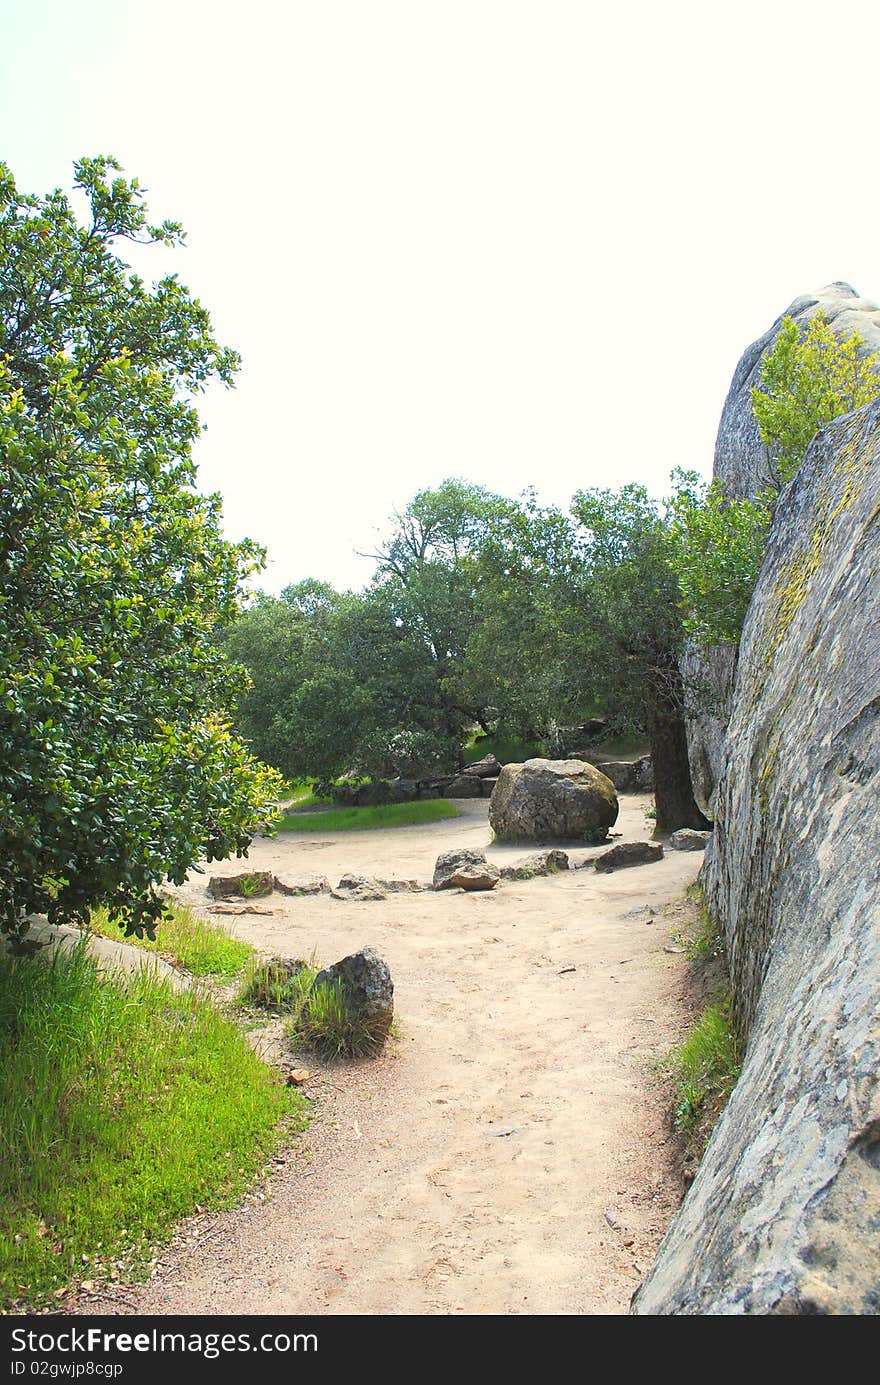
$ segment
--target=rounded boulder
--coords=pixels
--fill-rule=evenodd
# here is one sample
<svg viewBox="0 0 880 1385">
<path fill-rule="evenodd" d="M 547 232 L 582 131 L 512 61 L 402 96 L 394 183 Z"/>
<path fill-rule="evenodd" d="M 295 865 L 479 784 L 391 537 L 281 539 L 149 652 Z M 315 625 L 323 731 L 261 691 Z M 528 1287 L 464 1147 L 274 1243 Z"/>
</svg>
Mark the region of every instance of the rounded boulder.
<svg viewBox="0 0 880 1385">
<path fill-rule="evenodd" d="M 544 843 L 562 841 L 602 841 L 617 819 L 619 808 L 616 792 L 612 781 L 592 765 L 582 760 L 553 760 L 538 758 L 524 762 L 504 765 L 490 799 L 489 822 L 498 840 Z"/>
</svg>

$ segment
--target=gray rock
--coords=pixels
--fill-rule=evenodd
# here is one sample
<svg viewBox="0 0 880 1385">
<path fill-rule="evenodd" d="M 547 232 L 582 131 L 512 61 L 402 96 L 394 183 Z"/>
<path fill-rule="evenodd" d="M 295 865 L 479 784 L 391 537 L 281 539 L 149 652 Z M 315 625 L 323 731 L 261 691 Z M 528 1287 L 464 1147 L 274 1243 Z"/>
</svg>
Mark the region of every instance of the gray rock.
<svg viewBox="0 0 880 1385">
<path fill-rule="evenodd" d="M 745 350 L 738 364 L 722 412 L 715 448 L 714 478 L 722 482 L 731 495 L 750 499 L 766 488 L 772 479 L 767 449 L 760 439 L 751 401 L 751 390 L 759 381 L 762 358 L 775 341 L 784 316 L 790 316 L 803 325 L 821 309 L 837 335 L 846 338 L 856 330 L 864 340 L 866 352 L 880 350 L 880 306 L 859 296 L 847 283 L 835 283 L 796 299 L 762 336 Z M 688 746 L 695 800 L 708 817 L 714 817 L 715 794 L 722 767 L 724 737 L 730 713 L 736 670 L 736 650 L 730 646 L 706 651 L 691 644 L 681 664 L 688 708 Z"/>
<path fill-rule="evenodd" d="M 440 890 L 459 887 L 469 891 L 490 890 L 496 886 L 500 878 L 500 873 L 495 866 L 488 862 L 483 852 L 467 849 L 455 849 L 442 854 L 437 858 L 433 879 L 434 890 Z"/>
<path fill-rule="evenodd" d="M 722 766 L 724 741 L 731 708 L 737 663 L 737 647 L 730 645 L 705 648 L 689 640 L 680 661 L 680 666 L 685 697 L 688 755 L 694 798 L 703 813 L 710 819 L 714 817 L 715 796 Z"/>
<path fill-rule="evenodd" d="M 272 893 L 275 887 L 275 878 L 273 873 L 268 871 L 243 872 L 232 876 L 210 876 L 207 889 L 214 899 L 223 899 L 240 897 L 250 899 L 264 897 Z"/>
<path fill-rule="evenodd" d="M 480 778 L 497 778 L 501 770 L 500 763 L 494 754 L 490 754 L 482 759 L 467 766 L 463 772 L 466 776 L 472 776 Z"/>
<path fill-rule="evenodd" d="M 633 843 L 620 843 L 594 860 L 595 871 L 602 873 L 607 873 L 618 869 L 652 863 L 661 860 L 664 854 L 662 843 L 635 842 Z"/>
<path fill-rule="evenodd" d="M 880 1225 L 880 1030 L 878 1026 L 880 877 L 880 402 L 821 430 L 778 504 L 767 553 L 743 634 L 735 698 L 717 799 L 716 827 L 703 870 L 708 906 L 723 933 L 732 977 L 737 1025 L 747 1042 L 743 1072 L 716 1129 L 685 1202 L 633 1307 L 642 1314 L 877 1314 L 880 1309 L 877 1230 Z"/>
<path fill-rule="evenodd" d="M 497 778 L 485 777 L 480 780 L 481 792 L 481 796 L 485 798 L 490 798 L 497 782 Z"/>
<path fill-rule="evenodd" d="M 331 887 L 326 877 L 290 877 L 286 876 L 282 877 L 275 875 L 274 880 L 275 888 L 282 894 L 290 896 L 310 896 L 330 892 Z"/>
<path fill-rule="evenodd" d="M 412 779 L 398 778 L 390 781 L 389 788 L 392 802 L 409 802 L 415 800 L 419 795 L 419 787 L 418 782 Z"/>
<path fill-rule="evenodd" d="M 397 880 L 376 879 L 375 883 L 381 891 L 388 893 L 415 893 L 423 891 L 428 887 L 416 880 L 408 879 Z"/>
<path fill-rule="evenodd" d="M 444 796 L 451 798 L 478 798 L 482 796 L 481 781 L 479 777 L 468 775 L 460 775 L 453 779 L 444 792 Z"/>
<path fill-rule="evenodd" d="M 375 780 L 357 789 L 355 800 L 356 806 L 361 807 L 385 805 L 395 801 L 391 782 L 384 780 Z"/>
<path fill-rule="evenodd" d="M 646 792 L 653 791 L 655 786 L 654 777 L 653 762 L 650 755 L 646 755 L 635 761 L 634 772 L 634 783 L 637 791 Z"/>
<path fill-rule="evenodd" d="M 593 766 L 581 760 L 552 760 L 537 758 L 522 763 L 504 766 L 490 800 L 489 821 L 499 840 L 540 842 L 602 840 L 618 816 L 618 801 L 612 782 Z"/>
<path fill-rule="evenodd" d="M 650 755 L 628 760 L 598 761 L 594 767 L 610 779 L 618 793 L 644 792 L 653 789 L 653 768 Z"/>
<path fill-rule="evenodd" d="M 682 828 L 672 833 L 669 842 L 671 848 L 678 851 L 704 851 L 712 834 L 706 831 L 699 831 L 687 828 Z"/>
<path fill-rule="evenodd" d="M 515 865 L 503 867 L 501 873 L 502 879 L 515 880 L 526 880 L 538 876 L 545 876 L 561 871 L 568 871 L 570 867 L 568 853 L 555 848 L 541 851 L 531 854 Z"/>
<path fill-rule="evenodd" d="M 341 878 L 335 890 L 331 891 L 331 898 L 349 901 L 380 901 L 386 899 L 386 894 L 378 881 L 369 877 L 348 873 Z"/>
<path fill-rule="evenodd" d="M 346 1007 L 352 1015 L 368 1023 L 377 1044 L 381 1043 L 387 1035 L 393 1020 L 393 1004 L 394 988 L 389 968 L 378 952 L 369 946 L 359 952 L 348 956 L 319 972 L 314 981 L 313 990 L 325 984 L 340 983 Z"/>
</svg>

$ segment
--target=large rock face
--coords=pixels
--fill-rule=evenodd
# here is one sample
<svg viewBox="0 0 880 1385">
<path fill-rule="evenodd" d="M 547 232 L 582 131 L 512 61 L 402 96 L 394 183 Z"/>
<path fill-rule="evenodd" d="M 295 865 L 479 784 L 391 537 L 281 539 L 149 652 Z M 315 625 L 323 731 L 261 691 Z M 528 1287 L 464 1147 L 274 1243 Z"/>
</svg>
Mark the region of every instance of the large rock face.
<svg viewBox="0 0 880 1385">
<path fill-rule="evenodd" d="M 722 482 L 730 494 L 742 498 L 752 498 L 770 485 L 771 477 L 766 448 L 760 438 L 752 406 L 750 390 L 759 383 L 762 358 L 775 341 L 784 316 L 803 324 L 821 310 L 837 335 L 846 339 L 856 330 L 863 339 L 866 351 L 880 351 L 880 306 L 859 296 L 847 283 L 835 283 L 796 299 L 762 336 L 745 350 L 738 364 L 721 415 L 714 456 L 714 478 Z M 736 670 L 736 649 L 728 648 L 706 651 L 691 646 L 681 664 L 685 686 L 694 688 L 688 721 L 688 739 L 691 774 L 696 801 L 704 813 L 713 817 L 715 793 L 720 776 L 724 738 L 729 717 Z M 707 711 L 707 691 L 711 702 Z"/>
<path fill-rule="evenodd" d="M 617 818 L 619 807 L 614 786 L 608 778 L 594 767 L 581 760 L 552 760 L 537 758 L 519 764 L 510 764 L 503 767 L 490 801 L 489 822 L 499 840 L 540 842 L 602 840 Z"/>
<path fill-rule="evenodd" d="M 708 1146 L 701 1168 L 633 1310 L 645 1314 L 877 1314 L 880 1310 L 880 1016 L 880 401 L 822 430 L 780 501 L 769 546 L 746 625 L 717 806 L 717 824 L 704 872 L 709 906 L 725 932 L 739 1023 L 749 1037 L 742 1076 Z"/>
</svg>

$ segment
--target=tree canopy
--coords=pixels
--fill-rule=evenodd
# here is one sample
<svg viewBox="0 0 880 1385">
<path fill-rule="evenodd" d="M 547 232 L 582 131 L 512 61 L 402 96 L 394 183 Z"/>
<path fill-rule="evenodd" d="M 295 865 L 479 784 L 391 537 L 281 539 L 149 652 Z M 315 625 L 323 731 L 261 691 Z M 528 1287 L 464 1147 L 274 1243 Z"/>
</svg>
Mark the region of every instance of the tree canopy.
<svg viewBox="0 0 880 1385">
<path fill-rule="evenodd" d="M 685 472 L 677 472 L 677 493 L 674 504 L 675 543 L 670 560 L 680 586 L 685 628 L 701 642 L 708 645 L 737 644 L 761 564 L 778 495 L 799 467 L 816 432 L 827 423 L 870 402 L 880 391 L 880 355 L 868 351 L 858 332 L 840 338 L 820 310 L 801 328 L 793 318 L 784 318 L 773 344 L 763 358 L 758 385 L 752 389 L 752 405 L 760 436 L 767 448 L 775 484 L 751 498 L 733 498 L 717 480 L 707 487 Z"/>
<path fill-rule="evenodd" d="M 254 544 L 231 544 L 222 537 L 220 498 L 196 492 L 192 446 L 200 430 L 194 398 L 211 378 L 230 384 L 239 360 L 213 336 L 207 311 L 173 275 L 149 288 L 119 257 L 124 242 L 177 245 L 184 237 L 177 223 L 150 224 L 138 181 L 126 179 L 114 159 L 94 157 L 75 164 L 75 186 L 87 211 L 82 220 L 64 191 L 35 196 L 20 194 L 8 168 L 0 164 L 0 498 L 4 515 L 0 560 L 0 926 L 21 939 L 29 913 L 47 912 L 51 920 L 84 921 L 93 905 L 104 904 L 132 930 L 149 929 L 163 907 L 157 886 L 165 875 L 178 883 L 200 855 L 212 859 L 243 851 L 275 799 L 276 780 L 232 733 L 229 722 L 242 679 L 217 650 L 215 631 L 237 613 L 245 577 L 262 562 Z"/>
</svg>

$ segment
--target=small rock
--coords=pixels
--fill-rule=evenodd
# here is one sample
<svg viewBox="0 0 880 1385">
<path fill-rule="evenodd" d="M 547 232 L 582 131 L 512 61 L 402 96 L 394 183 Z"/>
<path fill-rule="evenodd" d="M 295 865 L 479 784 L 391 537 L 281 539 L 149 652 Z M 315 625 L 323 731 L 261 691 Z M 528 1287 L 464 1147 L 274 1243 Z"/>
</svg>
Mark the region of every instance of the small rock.
<svg viewBox="0 0 880 1385">
<path fill-rule="evenodd" d="M 712 834 L 708 831 L 699 831 L 688 828 L 681 828 L 674 832 L 670 838 L 669 844 L 671 848 L 680 851 L 704 851 Z"/>
<path fill-rule="evenodd" d="M 502 766 L 494 754 L 490 754 L 466 767 L 463 772 L 464 777 L 491 778 L 497 778 L 500 774 Z"/>
<path fill-rule="evenodd" d="M 567 871 L 570 867 L 568 853 L 559 849 L 548 849 L 530 855 L 514 866 L 503 867 L 501 871 L 502 878 L 512 880 L 525 880 L 539 876 L 545 876 L 560 871 Z"/>
<path fill-rule="evenodd" d="M 597 872 L 609 872 L 617 869 L 656 862 L 662 859 L 664 853 L 662 843 L 636 842 L 619 844 L 595 859 L 595 868 Z"/>
<path fill-rule="evenodd" d="M 380 901 L 386 898 L 385 892 L 377 881 L 371 878 L 349 873 L 341 878 L 336 889 L 331 891 L 331 898 L 349 901 Z"/>
<path fill-rule="evenodd" d="M 449 889 L 459 887 L 469 891 L 490 890 L 496 886 L 500 878 L 500 873 L 495 866 L 488 862 L 483 852 L 467 849 L 458 849 L 441 854 L 437 859 L 433 879 L 433 886 L 435 890 Z"/>
<path fill-rule="evenodd" d="M 290 896 L 306 896 L 329 893 L 331 888 L 328 880 L 324 877 L 280 877 L 276 875 L 274 879 L 275 887 L 280 893 Z"/>
<path fill-rule="evenodd" d="M 482 796 L 481 782 L 478 777 L 464 774 L 453 779 L 445 791 L 445 796 L 451 798 L 477 798 Z"/>
<path fill-rule="evenodd" d="M 359 952 L 348 956 L 319 972 L 315 979 L 313 989 L 338 981 L 341 985 L 345 1006 L 351 1014 L 368 1022 L 373 1039 L 378 1047 L 386 1038 L 393 1019 L 393 1002 L 394 988 L 389 968 L 378 952 L 369 946 Z"/>
<path fill-rule="evenodd" d="M 298 1086 L 304 1085 L 309 1079 L 311 1075 L 308 1069 L 300 1068 L 287 1071 L 286 1079 L 287 1085 Z"/>
<path fill-rule="evenodd" d="M 222 899 L 238 897 L 249 898 L 259 898 L 271 894 L 275 886 L 275 878 L 273 873 L 268 871 L 244 872 L 233 876 L 214 876 L 209 879 L 207 889 L 214 899 Z"/>
</svg>

